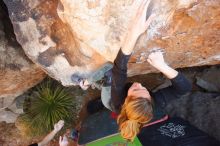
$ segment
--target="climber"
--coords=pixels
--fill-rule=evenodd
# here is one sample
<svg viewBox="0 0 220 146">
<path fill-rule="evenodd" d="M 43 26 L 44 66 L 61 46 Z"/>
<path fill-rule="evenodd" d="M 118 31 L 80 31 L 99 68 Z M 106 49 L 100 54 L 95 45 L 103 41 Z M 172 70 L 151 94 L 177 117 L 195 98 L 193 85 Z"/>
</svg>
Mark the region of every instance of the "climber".
<svg viewBox="0 0 220 146">
<path fill-rule="evenodd" d="M 65 121 L 62 120 L 58 121 L 55 125 L 54 123 L 54 127 L 53 131 L 52 131 L 40 142 L 29 145 L 30 146 L 46 146 L 54 137 L 62 128 L 64 126 L 64 122 Z M 65 135 L 62 137 L 60 137 L 59 142 L 60 146 L 67 146 L 68 144 L 68 142 L 66 137 Z"/>
<path fill-rule="evenodd" d="M 164 108 L 170 100 L 176 99 L 191 91 L 191 85 L 186 78 L 182 74 L 165 63 L 162 52 L 159 51 L 151 53 L 148 57 L 147 62 L 171 80 L 172 85 L 163 89 L 161 89 L 154 93 L 149 91 L 139 83 L 126 84 L 127 74 L 127 64 L 137 40 L 140 35 L 145 32 L 154 18 L 152 15 L 146 20 L 146 14 L 150 0 L 142 0 L 140 1 L 135 1 L 133 5 L 137 7 L 135 16 L 131 22 L 129 30 L 114 62 L 112 73 L 110 95 L 105 94 L 105 104 L 109 109 L 118 114 L 117 120 L 120 132 L 123 138 L 132 141 L 137 136 L 143 146 L 177 146 L 181 145 L 196 146 L 218 146 L 220 145 L 218 141 L 191 125 L 186 121 L 180 118 L 174 117 L 170 117 L 165 113 Z"/>
</svg>

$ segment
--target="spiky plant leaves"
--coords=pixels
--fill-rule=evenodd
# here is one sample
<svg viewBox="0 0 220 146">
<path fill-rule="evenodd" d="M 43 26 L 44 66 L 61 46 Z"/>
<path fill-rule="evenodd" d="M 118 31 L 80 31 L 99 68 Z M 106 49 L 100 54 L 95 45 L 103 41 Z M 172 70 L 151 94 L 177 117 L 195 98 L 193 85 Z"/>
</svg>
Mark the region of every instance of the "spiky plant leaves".
<svg viewBox="0 0 220 146">
<path fill-rule="evenodd" d="M 68 90 L 64 88 L 59 84 L 55 83 L 50 80 L 37 87 L 37 91 L 32 99 L 27 111 L 24 116 L 27 120 L 25 121 L 28 121 L 31 128 L 34 129 L 35 135 L 41 135 L 47 133 L 53 129 L 53 125 L 61 119 L 65 120 L 66 122 L 70 122 L 73 117 L 74 109 L 74 107 L 77 103 L 74 102 L 74 97 L 70 95 Z"/>
</svg>

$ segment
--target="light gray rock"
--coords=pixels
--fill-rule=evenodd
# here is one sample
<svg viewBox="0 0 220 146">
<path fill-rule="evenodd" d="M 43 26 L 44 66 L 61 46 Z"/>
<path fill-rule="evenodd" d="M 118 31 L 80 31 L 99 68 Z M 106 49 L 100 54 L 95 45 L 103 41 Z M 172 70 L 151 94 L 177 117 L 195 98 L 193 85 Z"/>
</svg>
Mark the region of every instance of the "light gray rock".
<svg viewBox="0 0 220 146">
<path fill-rule="evenodd" d="M 13 113 L 12 111 L 8 110 L 1 110 L 0 113 L 0 122 L 5 121 L 7 123 L 15 123 L 16 120 L 19 115 L 20 114 Z"/>
</svg>

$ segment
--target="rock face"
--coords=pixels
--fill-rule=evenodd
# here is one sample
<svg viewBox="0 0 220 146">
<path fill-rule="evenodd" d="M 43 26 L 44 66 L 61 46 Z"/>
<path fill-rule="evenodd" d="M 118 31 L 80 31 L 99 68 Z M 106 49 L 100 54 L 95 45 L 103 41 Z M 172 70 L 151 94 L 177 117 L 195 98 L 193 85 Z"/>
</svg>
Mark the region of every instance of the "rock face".
<svg viewBox="0 0 220 146">
<path fill-rule="evenodd" d="M 196 77 L 196 84 L 200 87 L 204 89 L 209 92 L 220 92 L 220 78 L 217 77 L 220 75 L 220 69 L 219 71 L 218 67 L 213 66 L 213 67 L 204 71 L 203 72 L 201 75 Z"/>
<path fill-rule="evenodd" d="M 166 108 L 170 116 L 173 116 L 180 117 L 190 122 L 190 123 L 198 128 L 203 131 L 214 137 L 218 140 L 220 140 L 220 128 L 219 126 L 220 118 L 218 118 L 220 114 L 219 110 L 215 110 L 219 107 L 220 102 L 220 98 L 219 94 L 215 93 L 199 92 L 195 92 L 189 95 L 173 101 L 169 103 L 169 104 Z"/>
<path fill-rule="evenodd" d="M 9 15 L 13 24 L 17 39 L 30 59 L 41 66 L 50 76 L 62 82 L 63 85 L 72 85 L 76 84 L 71 80 L 71 75 L 75 74 L 84 78 L 88 77 L 103 64 L 108 61 L 114 61 L 128 27 L 128 23 L 133 12 L 131 8 L 132 0 L 114 0 L 110 1 L 106 0 L 37 0 L 33 1 L 27 0 L 14 0 L 12 1 L 4 0 L 9 10 Z M 151 50 L 156 47 L 164 48 L 166 52 L 166 59 L 169 64 L 176 68 L 206 65 L 220 64 L 220 0 L 154 0 L 150 5 L 149 14 L 155 13 L 157 17 L 152 23 L 147 32 L 141 36 L 136 45 L 128 66 L 129 68 L 128 72 L 129 76 L 147 73 L 156 71 L 146 63 L 146 58 Z"/>
<path fill-rule="evenodd" d="M 32 87 L 41 81 L 46 75 L 41 69 L 40 67 L 32 63 L 26 56 L 22 48 L 17 42 L 13 32 L 12 23 L 11 25 L 10 20 L 7 13 L 7 9 L 3 4 L 1 0 L 0 5 L 0 59 L 0 111 L 5 108 L 12 104 L 12 103 L 17 96 L 21 94 L 28 89 Z M 2 116 L 0 113 L 1 120 L 3 120 Z"/>
</svg>

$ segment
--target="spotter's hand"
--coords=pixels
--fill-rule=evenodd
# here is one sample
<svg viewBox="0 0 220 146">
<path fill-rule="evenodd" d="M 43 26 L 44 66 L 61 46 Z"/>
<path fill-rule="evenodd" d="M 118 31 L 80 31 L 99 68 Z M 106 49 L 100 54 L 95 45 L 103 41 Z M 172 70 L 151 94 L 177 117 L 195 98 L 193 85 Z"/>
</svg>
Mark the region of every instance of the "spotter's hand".
<svg viewBox="0 0 220 146">
<path fill-rule="evenodd" d="M 64 125 L 64 120 L 60 120 L 55 124 L 54 125 L 54 130 L 57 132 L 61 130 Z"/>
<path fill-rule="evenodd" d="M 59 141 L 59 145 L 62 146 L 68 146 L 69 143 L 66 135 L 62 136 L 64 137 L 60 136 Z"/>
</svg>

